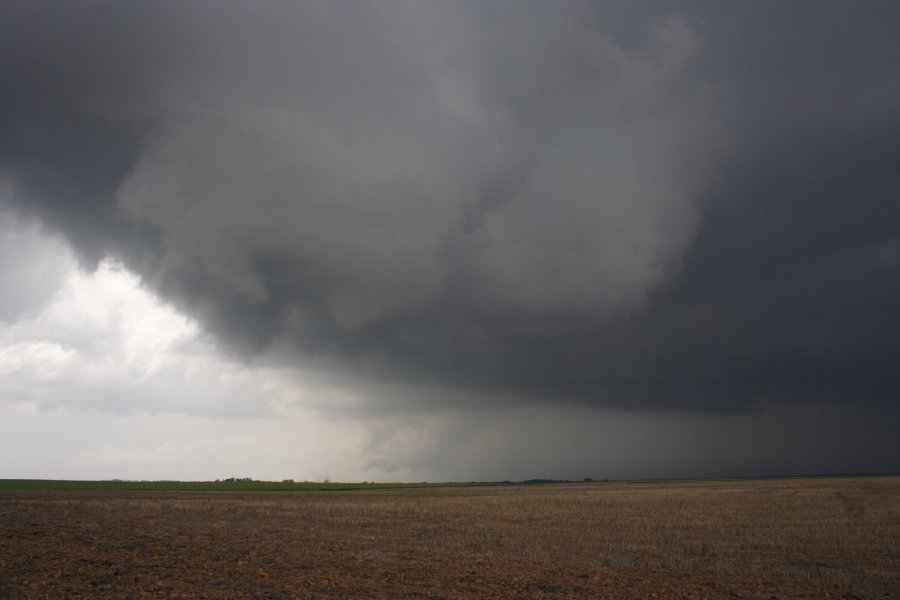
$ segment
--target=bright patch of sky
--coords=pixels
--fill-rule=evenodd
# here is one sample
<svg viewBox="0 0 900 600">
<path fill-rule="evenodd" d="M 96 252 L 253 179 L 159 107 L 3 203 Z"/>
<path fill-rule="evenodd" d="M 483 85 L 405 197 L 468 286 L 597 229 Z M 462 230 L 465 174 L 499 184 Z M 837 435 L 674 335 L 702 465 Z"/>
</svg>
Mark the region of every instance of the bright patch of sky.
<svg viewBox="0 0 900 600">
<path fill-rule="evenodd" d="M 295 371 L 249 367 L 224 357 L 196 323 L 144 290 L 139 278 L 111 260 L 104 260 L 93 273 L 79 269 L 69 251 L 31 225 L 7 218 L 0 222 L 0 243 L 5 251 L 1 265 L 6 291 L 18 290 L 31 299 L 31 306 L 3 305 L 5 318 L 0 322 L 0 436 L 4 459 L 0 477 L 95 478 L 210 478 L 231 476 L 320 478 L 356 474 L 360 467 L 347 463 L 346 451 L 360 435 L 360 427 L 301 406 L 309 391 L 301 388 Z M 24 246 L 28 248 L 27 263 L 13 259 Z"/>
</svg>

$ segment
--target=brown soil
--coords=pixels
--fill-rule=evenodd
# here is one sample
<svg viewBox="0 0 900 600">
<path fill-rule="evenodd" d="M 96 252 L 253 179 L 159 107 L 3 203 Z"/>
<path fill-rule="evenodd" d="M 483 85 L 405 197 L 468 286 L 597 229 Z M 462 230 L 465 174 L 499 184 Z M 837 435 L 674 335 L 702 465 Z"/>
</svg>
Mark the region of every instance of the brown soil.
<svg viewBox="0 0 900 600">
<path fill-rule="evenodd" d="M 900 478 L 869 479 L 651 484 L 596 484 L 366 493 L 12 492 L 0 493 L 0 599 L 37 598 L 546 598 L 900 598 Z"/>
</svg>

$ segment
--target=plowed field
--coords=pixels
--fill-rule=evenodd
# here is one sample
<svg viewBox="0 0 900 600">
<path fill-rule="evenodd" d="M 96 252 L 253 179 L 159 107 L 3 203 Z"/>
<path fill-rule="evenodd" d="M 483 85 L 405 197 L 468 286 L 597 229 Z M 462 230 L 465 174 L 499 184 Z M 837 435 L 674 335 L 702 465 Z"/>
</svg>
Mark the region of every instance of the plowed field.
<svg viewBox="0 0 900 600">
<path fill-rule="evenodd" d="M 0 598 L 490 598 L 900 598 L 900 478 L 644 483 L 604 483 L 390 491 L 297 493 L 21 491 L 0 493 Z"/>
</svg>

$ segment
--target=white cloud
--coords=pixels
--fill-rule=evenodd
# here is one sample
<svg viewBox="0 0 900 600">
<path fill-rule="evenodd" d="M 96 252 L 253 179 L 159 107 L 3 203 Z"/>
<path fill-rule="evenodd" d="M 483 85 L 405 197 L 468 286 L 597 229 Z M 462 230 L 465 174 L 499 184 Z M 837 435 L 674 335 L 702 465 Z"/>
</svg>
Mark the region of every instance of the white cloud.
<svg viewBox="0 0 900 600">
<path fill-rule="evenodd" d="M 28 399 L 46 405 L 114 412 L 164 412 L 226 416 L 267 414 L 274 397 L 271 386 L 257 371 L 222 357 L 210 339 L 202 334 L 197 324 L 142 289 L 139 278 L 107 259 L 92 274 L 79 270 L 70 262 L 68 276 L 47 305 L 34 316 L 0 327 L 0 402 Z"/>
<path fill-rule="evenodd" d="M 172 479 L 206 479 L 231 476 L 322 480 L 327 477 L 351 479 L 364 472 L 360 451 L 365 423 L 337 416 L 333 410 L 358 404 L 358 395 L 333 384 L 305 384 L 303 371 L 284 368 L 256 368 L 228 359 L 194 322 L 146 291 L 139 278 L 111 260 L 104 260 L 94 272 L 80 271 L 70 253 L 34 228 L 16 230 L 0 228 L 0 244 L 47 249 L 35 258 L 24 254 L 12 274 L 45 269 L 48 264 L 63 271 L 56 288 L 28 315 L 0 325 L 0 457 L 0 477 Z M 0 264 L 0 278 L 10 274 L 10 260 Z"/>
</svg>

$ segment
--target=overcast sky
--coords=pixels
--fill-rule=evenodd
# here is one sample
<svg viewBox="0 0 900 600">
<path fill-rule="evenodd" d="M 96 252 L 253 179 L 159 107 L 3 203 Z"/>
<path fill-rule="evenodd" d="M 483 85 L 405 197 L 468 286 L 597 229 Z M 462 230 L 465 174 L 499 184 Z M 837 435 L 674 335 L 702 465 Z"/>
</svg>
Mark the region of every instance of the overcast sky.
<svg viewBox="0 0 900 600">
<path fill-rule="evenodd" d="M 895 2 L 619 2 L 561 1 L 134 2 L 9 0 L 0 9 L 0 477 L 179 479 L 245 476 L 268 479 L 399 480 L 658 477 L 900 471 L 900 6 Z"/>
</svg>

